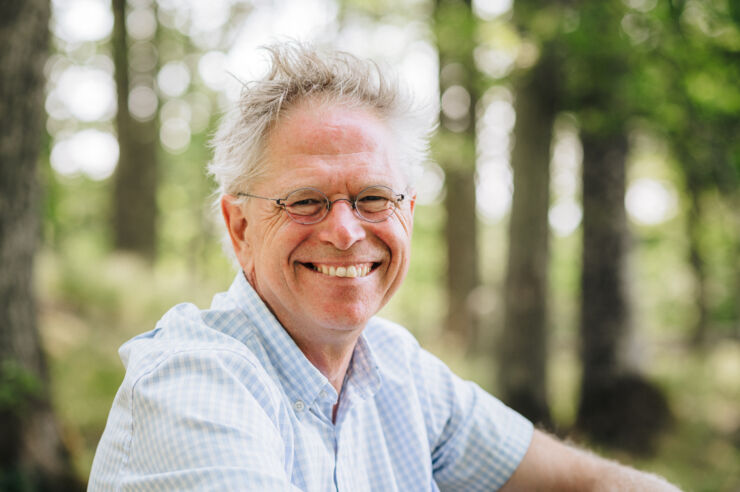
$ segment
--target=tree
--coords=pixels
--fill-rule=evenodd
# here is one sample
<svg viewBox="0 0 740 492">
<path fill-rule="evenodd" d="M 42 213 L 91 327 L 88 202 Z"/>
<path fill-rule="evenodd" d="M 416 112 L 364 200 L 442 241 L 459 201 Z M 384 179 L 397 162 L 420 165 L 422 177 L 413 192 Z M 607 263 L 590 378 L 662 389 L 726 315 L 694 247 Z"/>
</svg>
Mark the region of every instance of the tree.
<svg viewBox="0 0 740 492">
<path fill-rule="evenodd" d="M 740 214 L 736 203 L 740 198 L 740 148 L 736 136 L 740 130 L 737 113 L 740 108 L 740 90 L 735 82 L 740 75 L 740 66 L 737 48 L 726 40 L 737 36 L 740 25 L 740 9 L 736 2 L 721 3 L 699 2 L 690 6 L 683 2 L 669 2 L 669 8 L 652 15 L 660 17 L 664 26 L 662 33 L 665 40 L 660 49 L 661 68 L 670 82 L 663 91 L 666 101 L 681 109 L 677 115 L 655 110 L 652 118 L 665 128 L 683 176 L 685 190 L 689 203 L 686 221 L 686 233 L 688 240 L 687 256 L 694 275 L 696 315 L 690 336 L 691 345 L 695 348 L 705 347 L 718 317 L 724 318 L 733 317 L 736 324 L 740 319 L 740 288 L 740 262 L 734 261 L 739 256 L 730 254 L 722 269 L 735 274 L 728 279 L 730 295 L 725 299 L 712 299 L 708 285 L 712 282 L 710 258 L 717 254 L 705 241 L 709 212 L 702 204 L 706 196 L 717 191 L 735 213 L 731 219 L 735 224 L 740 223 Z M 740 228 L 730 226 L 727 236 L 734 243 L 736 251 L 740 251 Z M 712 18 L 711 33 L 686 19 Z M 687 8 L 695 8 L 702 16 L 687 15 Z M 719 317 L 712 311 L 724 311 Z"/>
<path fill-rule="evenodd" d="M 511 161 L 514 177 L 514 187 L 509 228 L 509 246 L 505 284 L 504 329 L 499 346 L 499 383 L 504 401 L 532 420 L 550 426 L 551 420 L 546 394 L 548 269 L 549 263 L 549 230 L 548 221 L 550 174 L 549 170 L 552 130 L 558 106 L 558 88 L 552 81 L 557 80 L 558 62 L 550 47 L 544 45 L 542 54 L 536 65 L 516 81 L 516 120 L 514 132 L 516 141 L 512 152 Z"/>
<path fill-rule="evenodd" d="M 475 109 L 479 94 L 478 85 L 478 74 L 473 58 L 473 51 L 476 44 L 476 22 L 470 0 L 436 0 L 434 14 L 440 65 L 440 93 L 442 97 L 442 106 L 440 114 L 441 127 L 436 140 L 435 152 L 445 172 L 446 195 L 444 204 L 446 212 L 445 239 L 447 247 L 447 289 L 448 309 L 445 324 L 446 331 L 456 335 L 469 346 L 473 346 L 477 334 L 476 322 L 470 302 L 470 295 L 479 284 L 478 267 L 475 172 L 476 152 L 475 148 L 476 120 Z"/>
<path fill-rule="evenodd" d="M 25 2 L 4 2 L 0 10 L 0 86 L 0 171 L 0 490 L 82 490 L 71 471 L 69 456 L 63 444 L 50 402 L 49 378 L 37 324 L 32 282 L 34 257 L 38 236 L 38 209 L 39 193 L 36 176 L 44 117 L 44 86 L 43 67 L 48 55 L 48 27 L 50 8 L 48 0 L 29 0 Z"/>
<path fill-rule="evenodd" d="M 550 427 L 551 419 L 546 391 L 548 347 L 548 307 L 549 232 L 548 215 L 550 203 L 550 165 L 552 133 L 555 118 L 562 105 L 562 88 L 558 82 L 562 78 L 559 57 L 559 41 L 555 32 L 541 29 L 542 14 L 554 20 L 554 26 L 560 25 L 561 9 L 538 0 L 516 2 L 514 8 L 514 19 L 523 37 L 528 41 L 538 45 L 539 55 L 535 65 L 512 75 L 515 97 L 516 120 L 514 130 L 515 142 L 511 157 L 514 185 L 509 226 L 509 238 L 504 303 L 504 325 L 498 349 L 499 383 L 503 400 L 532 420 Z"/>
<path fill-rule="evenodd" d="M 665 399 L 659 390 L 641 376 L 630 359 L 631 313 L 629 296 L 627 258 L 629 239 L 624 203 L 625 183 L 625 164 L 628 146 L 626 137 L 619 133 L 607 135 L 587 134 L 582 135 L 584 154 L 583 187 L 583 256 L 581 280 L 581 357 L 583 368 L 581 383 L 581 395 L 578 408 L 578 427 L 600 442 L 629 449 L 636 452 L 647 452 L 651 450 L 654 438 L 667 421 L 669 411 Z"/>
<path fill-rule="evenodd" d="M 581 317 L 580 321 L 582 373 L 577 426 L 597 441 L 637 452 L 650 452 L 657 436 L 669 421 L 670 411 L 662 391 L 643 376 L 630 355 L 630 344 L 633 331 L 627 267 L 629 238 L 624 201 L 626 182 L 627 135 L 629 118 L 643 111 L 631 90 L 629 75 L 637 66 L 629 57 L 630 49 L 621 33 L 618 20 L 625 15 L 619 3 L 589 4 L 580 10 L 581 20 L 579 27 L 570 39 L 569 101 L 581 119 L 583 152 L 583 254 L 581 278 Z"/>
<path fill-rule="evenodd" d="M 114 244 L 116 249 L 135 252 L 148 259 L 153 259 L 156 247 L 156 231 L 157 149 L 157 129 L 155 117 L 143 122 L 135 120 L 129 110 L 129 92 L 131 88 L 129 72 L 128 39 L 126 28 L 126 0 L 113 0 L 114 26 L 112 45 L 118 101 L 116 120 L 119 145 L 119 161 L 115 175 L 113 207 Z M 153 75 L 145 74 L 149 82 L 153 85 Z"/>
</svg>

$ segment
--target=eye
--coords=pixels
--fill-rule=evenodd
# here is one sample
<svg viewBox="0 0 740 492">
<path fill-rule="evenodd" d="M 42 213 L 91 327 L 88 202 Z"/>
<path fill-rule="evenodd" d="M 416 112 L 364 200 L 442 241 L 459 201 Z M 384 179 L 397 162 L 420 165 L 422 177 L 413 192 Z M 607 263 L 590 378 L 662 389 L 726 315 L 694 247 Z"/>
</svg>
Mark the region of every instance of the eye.
<svg viewBox="0 0 740 492">
<path fill-rule="evenodd" d="M 375 186 L 366 189 L 361 192 L 357 198 L 357 207 L 359 212 L 366 218 L 372 221 L 378 221 L 388 216 L 393 211 L 394 207 L 393 190 L 384 186 Z"/>
<path fill-rule="evenodd" d="M 327 199 L 320 191 L 312 188 L 303 188 L 292 192 L 285 198 L 286 209 L 292 216 L 310 216 L 318 214 L 326 207 Z"/>
<path fill-rule="evenodd" d="M 304 199 L 297 200 L 290 203 L 286 206 L 293 207 L 299 207 L 319 205 L 324 201 L 316 198 L 302 198 Z"/>
<path fill-rule="evenodd" d="M 390 199 L 389 198 L 385 196 L 375 195 L 362 195 L 364 196 L 358 198 L 358 202 L 359 201 L 363 203 L 369 203 L 381 201 L 387 201 Z"/>
</svg>

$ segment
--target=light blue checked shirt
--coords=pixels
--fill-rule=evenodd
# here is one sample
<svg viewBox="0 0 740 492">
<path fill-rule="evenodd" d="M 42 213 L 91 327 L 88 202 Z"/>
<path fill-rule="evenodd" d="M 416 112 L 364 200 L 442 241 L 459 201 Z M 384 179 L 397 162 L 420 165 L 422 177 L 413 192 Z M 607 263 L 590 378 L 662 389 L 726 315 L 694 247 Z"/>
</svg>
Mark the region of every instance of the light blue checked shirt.
<svg viewBox="0 0 740 492">
<path fill-rule="evenodd" d="M 474 384 L 457 378 L 441 361 L 422 349 L 404 328 L 376 317 L 369 322 L 355 349 L 343 387 L 336 422 L 332 424 L 332 408 L 339 395 L 329 382 L 307 359 L 240 273 L 228 292 L 216 295 L 209 310 L 200 310 L 192 304 L 180 304 L 168 312 L 153 330 L 125 343 L 119 351 L 127 371 L 114 402 L 94 460 L 89 485 L 91 491 L 167 490 L 188 491 L 380 491 L 494 491 L 506 482 L 526 452 L 532 435 L 531 423 Z"/>
</svg>

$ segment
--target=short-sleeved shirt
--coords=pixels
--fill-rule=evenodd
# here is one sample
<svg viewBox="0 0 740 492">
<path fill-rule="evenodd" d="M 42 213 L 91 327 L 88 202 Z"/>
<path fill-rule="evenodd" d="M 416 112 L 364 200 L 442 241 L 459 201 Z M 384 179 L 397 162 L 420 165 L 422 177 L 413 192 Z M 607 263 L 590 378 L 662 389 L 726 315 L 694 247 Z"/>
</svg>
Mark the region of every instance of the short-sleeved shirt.
<svg viewBox="0 0 740 492">
<path fill-rule="evenodd" d="M 128 371 L 116 396 L 94 460 L 88 488 L 92 491 L 166 490 L 189 491 L 403 491 L 495 491 L 508 480 L 528 448 L 533 430 L 530 422 L 473 383 L 458 378 L 440 360 L 421 348 L 407 329 L 377 317 L 369 321 L 354 350 L 340 395 L 310 362 L 240 273 L 228 291 L 215 296 L 211 308 L 203 311 L 191 304 L 178 304 L 161 319 L 154 330 L 136 337 L 122 346 L 119 353 Z M 332 408 L 339 398 L 336 418 L 332 420 Z"/>
</svg>

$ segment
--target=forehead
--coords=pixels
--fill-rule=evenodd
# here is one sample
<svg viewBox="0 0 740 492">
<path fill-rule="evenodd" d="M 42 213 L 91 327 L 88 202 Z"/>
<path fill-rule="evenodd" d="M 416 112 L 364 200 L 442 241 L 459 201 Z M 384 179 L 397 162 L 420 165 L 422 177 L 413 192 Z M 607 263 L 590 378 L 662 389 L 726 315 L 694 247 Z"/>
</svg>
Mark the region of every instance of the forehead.
<svg viewBox="0 0 740 492">
<path fill-rule="evenodd" d="M 371 152 L 385 150 L 391 143 L 390 133 L 385 123 L 369 109 L 353 107 L 339 103 L 324 103 L 308 100 L 300 103 L 287 111 L 280 119 L 271 134 L 268 144 L 272 149 L 278 148 L 289 149 L 295 153 L 318 154 L 329 152 L 336 153 L 345 153 L 352 150 L 356 152 Z"/>
<path fill-rule="evenodd" d="M 288 110 L 273 128 L 267 140 L 267 175 L 276 178 L 286 175 L 310 178 L 314 174 L 330 173 L 338 179 L 345 175 L 368 174 L 368 179 L 376 174 L 397 175 L 394 140 L 386 123 L 370 110 L 338 104 L 322 104 L 307 100 Z"/>
</svg>

